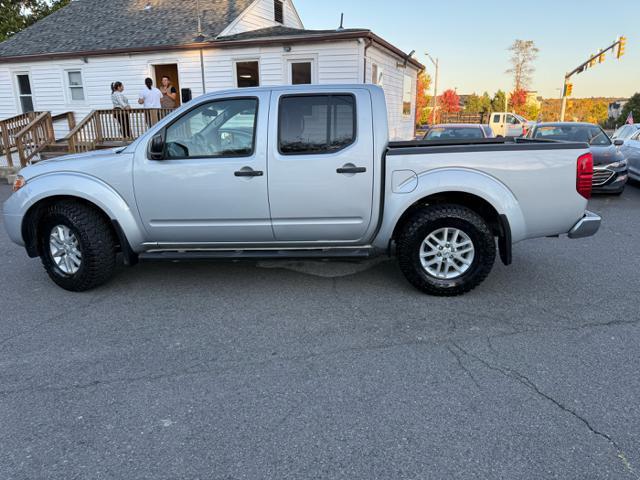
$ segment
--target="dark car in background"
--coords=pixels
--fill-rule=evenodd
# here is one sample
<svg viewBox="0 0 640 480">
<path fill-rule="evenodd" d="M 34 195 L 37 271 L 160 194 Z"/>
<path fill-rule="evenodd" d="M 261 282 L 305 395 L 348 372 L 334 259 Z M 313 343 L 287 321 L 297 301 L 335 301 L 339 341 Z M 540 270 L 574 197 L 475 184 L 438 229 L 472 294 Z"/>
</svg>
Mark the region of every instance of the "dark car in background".
<svg viewBox="0 0 640 480">
<path fill-rule="evenodd" d="M 468 139 L 491 138 L 495 138 L 493 131 L 489 125 L 483 124 L 437 124 L 430 127 L 426 132 L 422 140 L 430 140 L 434 141 L 441 140 Z"/>
<path fill-rule="evenodd" d="M 541 123 L 534 125 L 525 138 L 575 142 L 583 142 L 589 144 L 594 161 L 593 192 L 599 193 L 622 194 L 628 178 L 628 166 L 625 156 L 620 150 L 621 140 L 612 141 L 607 135 L 602 128 L 597 125 L 586 123 L 559 122 L 555 123 Z"/>
</svg>

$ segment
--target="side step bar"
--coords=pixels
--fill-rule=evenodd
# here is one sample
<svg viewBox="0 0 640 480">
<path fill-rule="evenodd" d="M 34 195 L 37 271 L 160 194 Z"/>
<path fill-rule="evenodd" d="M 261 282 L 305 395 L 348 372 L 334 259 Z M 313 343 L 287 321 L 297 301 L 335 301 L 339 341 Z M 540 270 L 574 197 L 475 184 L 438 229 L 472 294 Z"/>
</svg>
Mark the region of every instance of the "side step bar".
<svg viewBox="0 0 640 480">
<path fill-rule="evenodd" d="M 342 248 L 285 250 L 218 250 L 162 251 L 150 252 L 139 254 L 140 261 L 151 262 L 171 261 L 169 262 L 183 261 L 189 262 L 196 261 L 228 261 L 284 259 L 289 260 L 338 259 L 364 259 L 374 256 L 374 249 L 370 247 L 363 247 L 359 248 Z"/>
</svg>

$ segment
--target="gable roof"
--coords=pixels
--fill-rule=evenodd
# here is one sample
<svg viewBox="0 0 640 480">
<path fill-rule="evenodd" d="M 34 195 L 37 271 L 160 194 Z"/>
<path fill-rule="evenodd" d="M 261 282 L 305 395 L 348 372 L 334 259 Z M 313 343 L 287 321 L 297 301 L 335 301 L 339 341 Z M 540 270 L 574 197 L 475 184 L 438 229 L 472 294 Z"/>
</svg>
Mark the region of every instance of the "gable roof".
<svg viewBox="0 0 640 480">
<path fill-rule="evenodd" d="M 50 54 L 82 52 L 94 52 L 140 48 L 192 45 L 197 34 L 197 0 L 76 0 L 59 10 L 0 44 L 0 58 Z M 215 39 L 233 21 L 251 5 L 254 0 L 201 0 L 202 29 L 207 39 Z M 147 4 L 152 6 L 145 10 Z"/>
<path fill-rule="evenodd" d="M 232 21 L 253 4 L 255 0 L 201 0 L 203 39 L 197 39 L 197 0 L 107 0 L 75 0 L 68 5 L 0 44 L 0 63 L 88 56 L 194 49 L 276 45 L 356 39 L 363 39 L 387 50 L 420 70 L 425 67 L 417 60 L 367 29 L 307 30 L 281 26 L 270 27 L 226 36 L 219 36 Z M 152 5 L 151 9 L 144 9 L 148 2 Z"/>
</svg>

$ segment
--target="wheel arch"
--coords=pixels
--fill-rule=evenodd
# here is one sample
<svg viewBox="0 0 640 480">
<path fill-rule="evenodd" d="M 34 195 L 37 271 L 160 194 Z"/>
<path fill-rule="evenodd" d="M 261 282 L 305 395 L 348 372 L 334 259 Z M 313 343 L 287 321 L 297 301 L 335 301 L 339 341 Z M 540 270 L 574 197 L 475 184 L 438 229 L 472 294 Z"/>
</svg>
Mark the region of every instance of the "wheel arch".
<svg viewBox="0 0 640 480">
<path fill-rule="evenodd" d="M 502 261 L 506 266 L 512 263 L 512 234 L 511 227 L 507 215 L 499 213 L 493 205 L 485 199 L 474 194 L 462 191 L 445 191 L 429 195 L 418 199 L 405 210 L 395 224 L 392 235 L 391 240 L 395 241 L 398 235 L 410 219 L 414 216 L 416 212 L 428 206 L 448 204 L 462 206 L 476 213 L 486 221 L 493 235 L 498 238 L 500 255 Z"/>
<path fill-rule="evenodd" d="M 39 255 L 37 244 L 38 227 L 47 208 L 56 203 L 64 201 L 72 201 L 80 203 L 94 209 L 107 220 L 119 242 L 119 247 L 125 257 L 125 263 L 135 264 L 136 255 L 131 246 L 142 244 L 144 238 L 131 210 L 123 198 L 109 186 L 95 179 L 81 175 L 73 175 L 73 179 L 65 178 L 66 182 L 61 182 L 58 175 L 47 176 L 41 179 L 37 178 L 28 183 L 28 195 L 21 206 L 24 213 L 21 226 L 21 232 L 28 255 L 34 257 Z M 70 184 L 74 185 L 72 189 L 68 188 Z"/>
</svg>

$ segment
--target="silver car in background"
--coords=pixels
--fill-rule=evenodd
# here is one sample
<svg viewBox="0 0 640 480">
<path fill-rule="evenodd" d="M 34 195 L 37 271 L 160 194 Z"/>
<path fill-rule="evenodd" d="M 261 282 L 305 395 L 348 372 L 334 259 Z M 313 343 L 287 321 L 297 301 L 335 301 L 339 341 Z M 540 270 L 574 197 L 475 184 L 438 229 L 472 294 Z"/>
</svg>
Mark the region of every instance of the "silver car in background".
<svg viewBox="0 0 640 480">
<path fill-rule="evenodd" d="M 629 178 L 637 182 L 640 182 L 640 129 L 637 129 L 635 133 L 629 138 L 625 142 L 623 146 L 621 146 L 620 150 L 627 160 Z"/>
<path fill-rule="evenodd" d="M 430 127 L 422 139 L 427 141 L 472 139 L 491 138 L 495 138 L 495 134 L 490 126 L 485 124 L 437 124 Z"/>
<path fill-rule="evenodd" d="M 615 131 L 611 137 L 612 140 L 621 140 L 625 142 L 635 135 L 640 129 L 640 123 L 635 124 L 626 124 L 622 126 L 615 130 Z"/>
</svg>

